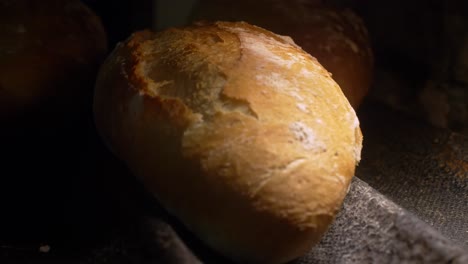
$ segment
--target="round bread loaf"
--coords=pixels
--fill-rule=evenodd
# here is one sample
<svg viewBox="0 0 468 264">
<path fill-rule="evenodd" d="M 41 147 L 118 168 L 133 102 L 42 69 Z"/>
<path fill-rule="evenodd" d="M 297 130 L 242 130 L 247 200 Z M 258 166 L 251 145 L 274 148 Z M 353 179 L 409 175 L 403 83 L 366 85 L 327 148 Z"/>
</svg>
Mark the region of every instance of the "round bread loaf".
<svg viewBox="0 0 468 264">
<path fill-rule="evenodd" d="M 165 208 L 210 247 L 241 263 L 283 263 L 303 255 L 319 241 L 342 204 L 360 156 L 362 138 L 358 118 L 339 87 L 326 70 L 311 56 L 293 43 L 291 39 L 245 23 L 216 22 L 212 24 L 199 24 L 188 27 L 168 30 L 155 34 L 148 31 L 137 32 L 116 48 L 101 68 L 96 85 L 94 109 L 96 124 L 103 138 L 116 155 L 121 158 Z"/>
<path fill-rule="evenodd" d="M 279 34 L 290 36 L 296 43 L 313 56 L 331 73 L 333 78 L 340 86 L 353 107 L 358 108 L 369 89 L 371 85 L 373 70 L 373 56 L 367 30 L 363 22 L 355 13 L 348 9 L 336 8 L 323 5 L 322 1 L 314 0 L 305 1 L 301 0 L 286 1 L 282 0 L 259 0 L 255 1 L 245 0 L 232 1 L 224 0 L 201 0 L 192 15 L 192 20 L 200 20 L 215 21 L 219 20 L 230 21 L 244 21 L 264 28 Z"/>
<path fill-rule="evenodd" d="M 87 92 L 90 96 L 98 68 L 105 56 L 107 46 L 105 33 L 102 24 L 96 15 L 78 0 L 0 0 L 0 117 L 10 117 L 52 101 L 60 105 L 58 112 L 63 112 L 66 107 L 74 107 L 82 103 L 80 98 Z"/>
</svg>

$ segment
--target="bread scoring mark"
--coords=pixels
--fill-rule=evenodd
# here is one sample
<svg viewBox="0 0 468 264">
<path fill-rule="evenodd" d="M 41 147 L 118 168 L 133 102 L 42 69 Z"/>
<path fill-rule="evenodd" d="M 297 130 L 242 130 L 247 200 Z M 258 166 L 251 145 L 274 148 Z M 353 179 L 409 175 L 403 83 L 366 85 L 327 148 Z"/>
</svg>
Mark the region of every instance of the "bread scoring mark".
<svg viewBox="0 0 468 264">
<path fill-rule="evenodd" d="M 250 195 L 253 197 L 258 194 L 258 192 L 262 190 L 271 179 L 273 179 L 273 176 L 282 175 L 288 175 L 307 161 L 307 159 L 303 157 L 299 157 L 281 166 L 278 166 L 266 169 L 266 173 L 258 177 L 260 179 L 252 183 L 250 188 L 251 190 Z"/>
<path fill-rule="evenodd" d="M 265 186 L 273 177 L 272 177 L 274 173 L 272 172 L 274 171 L 268 171 L 263 175 L 261 175 L 259 180 L 251 184 L 253 185 L 248 189 L 252 190 L 250 192 L 250 196 L 253 197 L 255 197 Z"/>
<path fill-rule="evenodd" d="M 325 145 L 317 139 L 317 137 L 314 131 L 308 126 L 302 122 L 294 122 L 290 124 L 289 128 L 293 135 L 295 139 L 301 143 L 302 147 L 306 150 L 313 150 L 311 149 L 320 150 L 326 150 Z"/>
<path fill-rule="evenodd" d="M 308 160 L 305 158 L 298 158 L 290 162 L 282 169 L 282 173 L 284 174 L 288 174 L 292 171 L 300 166 Z"/>
</svg>

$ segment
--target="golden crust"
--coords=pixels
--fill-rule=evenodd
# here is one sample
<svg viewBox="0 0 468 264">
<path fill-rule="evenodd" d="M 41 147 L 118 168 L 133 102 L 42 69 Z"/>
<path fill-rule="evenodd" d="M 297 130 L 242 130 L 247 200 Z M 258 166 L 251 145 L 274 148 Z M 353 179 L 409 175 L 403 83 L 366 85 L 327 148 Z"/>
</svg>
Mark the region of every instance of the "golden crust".
<svg viewBox="0 0 468 264">
<path fill-rule="evenodd" d="M 245 0 L 230 1 L 224 0 L 202 0 L 195 9 L 192 19 L 215 21 L 220 19 L 231 21 L 245 21 L 263 27 L 276 33 L 289 36 L 301 47 L 317 59 L 331 73 L 333 78 L 340 86 L 353 107 L 358 108 L 371 86 L 373 67 L 373 56 L 367 30 L 362 20 L 350 10 L 328 7 L 319 1 L 285 1 L 259 0 L 255 1 Z"/>
<path fill-rule="evenodd" d="M 96 86 L 94 110 L 98 129 L 116 154 L 125 161 L 133 172 L 170 212 L 180 219 L 187 227 L 212 248 L 242 263 L 283 263 L 303 254 L 318 241 L 333 219 L 343 200 L 360 156 L 362 140 L 357 117 L 338 86 L 323 67 L 312 57 L 289 40 L 265 30 L 245 23 L 218 22 L 177 29 L 172 29 L 156 34 L 145 32 L 134 33 L 125 43 L 118 46 L 102 67 Z"/>
</svg>

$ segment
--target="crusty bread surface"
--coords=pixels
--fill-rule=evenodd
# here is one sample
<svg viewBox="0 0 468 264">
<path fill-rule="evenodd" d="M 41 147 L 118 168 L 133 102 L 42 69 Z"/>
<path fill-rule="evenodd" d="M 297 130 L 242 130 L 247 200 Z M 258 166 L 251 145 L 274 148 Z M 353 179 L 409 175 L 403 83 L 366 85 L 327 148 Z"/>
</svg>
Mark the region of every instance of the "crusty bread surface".
<svg viewBox="0 0 468 264">
<path fill-rule="evenodd" d="M 329 73 L 311 56 L 296 45 L 291 39 L 245 23 L 216 22 L 166 30 L 159 33 L 144 31 L 135 33 L 124 42 L 119 44 L 101 68 L 96 85 L 94 108 L 96 124 L 103 138 L 115 154 L 121 158 L 165 208 L 210 247 L 240 263 L 284 263 L 304 254 L 319 241 L 342 204 L 360 156 L 362 137 L 358 120 L 353 109 Z"/>
<path fill-rule="evenodd" d="M 218 20 L 231 21 L 244 21 L 264 28 L 276 33 L 289 36 L 301 47 L 313 56 L 332 74 L 332 78 L 339 84 L 348 100 L 355 109 L 359 107 L 367 94 L 372 83 L 372 79 L 374 60 L 367 29 L 362 19 L 351 10 L 326 5 L 316 0 L 309 1 L 293 0 L 286 1 L 278 0 L 259 0 L 255 1 L 245 0 L 232 1 L 226 0 L 201 0 L 194 10 L 191 19 L 195 21 L 200 20 L 214 21 Z"/>
</svg>

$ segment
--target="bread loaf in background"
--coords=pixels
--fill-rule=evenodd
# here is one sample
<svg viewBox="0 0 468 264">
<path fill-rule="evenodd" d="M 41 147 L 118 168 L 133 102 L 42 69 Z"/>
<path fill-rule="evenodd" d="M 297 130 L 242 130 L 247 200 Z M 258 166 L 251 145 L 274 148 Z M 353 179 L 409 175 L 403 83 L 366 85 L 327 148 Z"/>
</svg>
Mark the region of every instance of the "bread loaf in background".
<svg viewBox="0 0 468 264">
<path fill-rule="evenodd" d="M 278 34 L 290 36 L 296 43 L 313 56 L 331 73 L 333 78 L 340 86 L 353 107 L 358 108 L 371 86 L 373 67 L 373 55 L 367 30 L 362 20 L 351 10 L 325 6 L 322 1 L 312 0 L 308 1 L 264 0 L 255 1 L 245 0 L 232 1 L 224 0 L 200 0 L 199 4 L 195 6 L 191 20 L 195 21 L 202 20 L 215 21 L 219 20 L 230 21 L 245 21 L 252 24 L 263 27 Z"/>
<path fill-rule="evenodd" d="M 107 48 L 106 37 L 101 21 L 92 11 L 79 1 L 75 0 L 17 0 L 13 1 L 5 0 L 0 0 L 0 117 L 11 117 L 52 102 L 57 105 L 57 112 L 63 112 L 68 108 L 83 104 L 82 97 L 85 93 L 91 94 L 97 71 L 100 64 L 105 57 Z"/>
<path fill-rule="evenodd" d="M 146 31 L 135 33 L 113 51 L 101 68 L 96 85 L 94 109 L 97 128 L 111 150 L 127 164 L 130 169 L 169 212 L 175 216 L 190 230 L 209 246 L 239 263 L 284 263 L 304 254 L 319 241 L 342 204 L 360 157 L 362 138 L 358 120 L 353 109 L 336 83 L 319 63 L 290 39 L 245 23 L 218 22 L 210 24 L 199 24 L 183 28 L 174 28 L 158 33 Z"/>
</svg>

